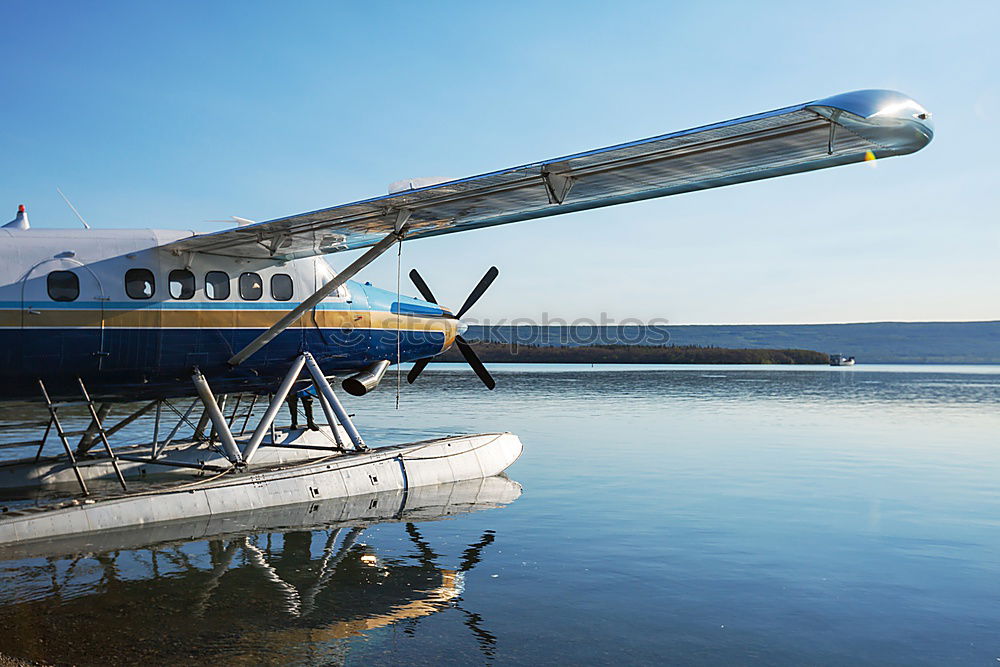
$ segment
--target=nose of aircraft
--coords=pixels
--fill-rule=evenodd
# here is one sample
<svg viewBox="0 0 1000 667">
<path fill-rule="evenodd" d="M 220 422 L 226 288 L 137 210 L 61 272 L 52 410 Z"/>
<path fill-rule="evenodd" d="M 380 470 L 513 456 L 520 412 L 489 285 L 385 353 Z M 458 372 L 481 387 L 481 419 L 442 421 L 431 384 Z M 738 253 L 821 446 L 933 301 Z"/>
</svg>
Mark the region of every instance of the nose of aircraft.
<svg viewBox="0 0 1000 667">
<path fill-rule="evenodd" d="M 401 356 L 403 360 L 438 354 L 452 347 L 456 336 L 460 336 L 467 328 L 450 309 L 441 306 L 433 301 L 401 295 L 397 296 L 395 291 L 382 289 L 369 285 L 364 285 L 369 307 L 374 311 L 381 311 L 380 327 L 390 331 L 397 327 L 396 313 L 405 317 L 404 327 L 412 333 L 404 337 L 404 347 L 414 349 L 404 349 Z"/>
</svg>

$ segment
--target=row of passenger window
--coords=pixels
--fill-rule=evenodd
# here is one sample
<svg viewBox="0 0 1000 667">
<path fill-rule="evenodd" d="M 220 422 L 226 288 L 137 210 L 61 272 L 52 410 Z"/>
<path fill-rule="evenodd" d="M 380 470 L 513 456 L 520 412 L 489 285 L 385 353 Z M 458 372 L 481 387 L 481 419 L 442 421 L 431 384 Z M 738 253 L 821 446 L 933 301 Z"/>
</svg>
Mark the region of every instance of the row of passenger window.
<svg viewBox="0 0 1000 667">
<path fill-rule="evenodd" d="M 80 295 L 79 277 L 73 271 L 53 271 L 47 275 L 47 288 L 50 298 L 55 301 L 75 301 Z M 124 284 L 127 297 L 134 299 L 151 299 L 156 293 L 156 283 L 154 273 L 148 269 L 136 268 L 126 271 Z M 171 299 L 188 300 L 194 297 L 196 289 L 195 275 L 187 269 L 175 269 L 168 274 L 168 289 Z M 227 300 L 231 293 L 231 280 L 228 273 L 221 271 L 210 271 L 205 274 L 204 287 L 207 298 L 213 300 Z M 259 273 L 245 272 L 238 277 L 238 289 L 240 298 L 247 301 L 260 300 L 264 295 L 263 281 Z M 270 283 L 271 297 L 277 301 L 290 301 L 293 296 L 293 281 L 289 274 L 278 273 L 271 276 Z"/>
</svg>

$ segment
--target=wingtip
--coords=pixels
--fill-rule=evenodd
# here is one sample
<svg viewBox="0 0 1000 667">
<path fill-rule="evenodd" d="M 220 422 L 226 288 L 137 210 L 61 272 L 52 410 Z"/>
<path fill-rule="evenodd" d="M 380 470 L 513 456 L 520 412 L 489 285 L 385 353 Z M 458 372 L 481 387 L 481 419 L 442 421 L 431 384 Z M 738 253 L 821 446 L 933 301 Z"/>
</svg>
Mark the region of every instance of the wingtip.
<svg viewBox="0 0 1000 667">
<path fill-rule="evenodd" d="M 931 112 L 907 95 L 893 90 L 867 89 L 849 92 L 821 99 L 806 105 L 806 107 L 886 148 L 886 155 L 900 155 L 919 151 L 933 139 L 934 131 Z"/>
</svg>

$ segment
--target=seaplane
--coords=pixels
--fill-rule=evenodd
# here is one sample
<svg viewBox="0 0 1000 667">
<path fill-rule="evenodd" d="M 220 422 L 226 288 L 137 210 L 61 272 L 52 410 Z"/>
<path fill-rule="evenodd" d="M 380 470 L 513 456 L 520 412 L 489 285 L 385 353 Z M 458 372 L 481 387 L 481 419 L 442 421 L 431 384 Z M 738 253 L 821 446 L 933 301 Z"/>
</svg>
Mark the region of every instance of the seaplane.
<svg viewBox="0 0 1000 667">
<path fill-rule="evenodd" d="M 391 366 L 413 362 L 406 379 L 413 383 L 433 358 L 455 345 L 488 389 L 496 383 L 464 336 L 463 317 L 499 275 L 492 267 L 456 311 L 440 304 L 416 269 L 409 274 L 422 299 L 351 279 L 397 243 L 908 154 L 924 148 L 934 136 L 929 112 L 914 100 L 893 90 L 860 90 L 690 129 L 455 180 L 410 180 L 394 185 L 386 195 L 263 222 L 247 221 L 211 234 L 173 230 L 32 229 L 24 206 L 0 232 L 1 400 L 40 402 L 46 418 L 11 425 L 21 432 L 37 427 L 37 436 L 2 444 L 29 455 L 0 464 L 0 492 L 15 499 L 38 498 L 29 508 L 12 502 L 0 517 L 0 545 L 199 517 L 499 475 L 518 458 L 524 446 L 513 433 L 475 434 L 375 447 L 367 445 L 329 379 L 340 379 L 344 392 L 360 397 L 377 387 Z M 112 447 L 110 440 L 127 425 L 146 414 L 156 414 L 151 442 Z M 327 423 L 297 426 L 297 404 L 315 396 Z M 365 252 L 337 272 L 326 257 L 355 249 Z M 292 407 L 293 428 L 277 428 L 276 418 L 286 402 Z M 112 426 L 111 409 L 142 402 Z M 67 419 L 72 406 L 79 406 L 85 423 L 74 429 Z M 177 419 L 169 429 L 162 415 Z"/>
</svg>

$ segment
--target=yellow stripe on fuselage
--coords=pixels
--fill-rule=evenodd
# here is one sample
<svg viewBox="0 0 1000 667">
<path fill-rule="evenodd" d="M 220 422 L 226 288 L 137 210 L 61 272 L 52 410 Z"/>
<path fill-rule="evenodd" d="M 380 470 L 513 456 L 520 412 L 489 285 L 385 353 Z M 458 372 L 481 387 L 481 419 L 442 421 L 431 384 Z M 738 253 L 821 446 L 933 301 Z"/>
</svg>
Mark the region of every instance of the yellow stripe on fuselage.
<svg viewBox="0 0 1000 667">
<path fill-rule="evenodd" d="M 19 328 L 23 325 L 26 329 L 45 328 L 134 328 L 265 329 L 276 323 L 286 312 L 278 310 L 197 310 L 142 309 L 130 310 L 36 309 L 28 310 L 0 309 L 0 328 Z M 305 313 L 291 327 L 347 328 L 442 332 L 449 346 L 457 333 L 458 321 L 452 318 L 400 315 L 383 311 L 351 310 L 322 310 Z"/>
</svg>

